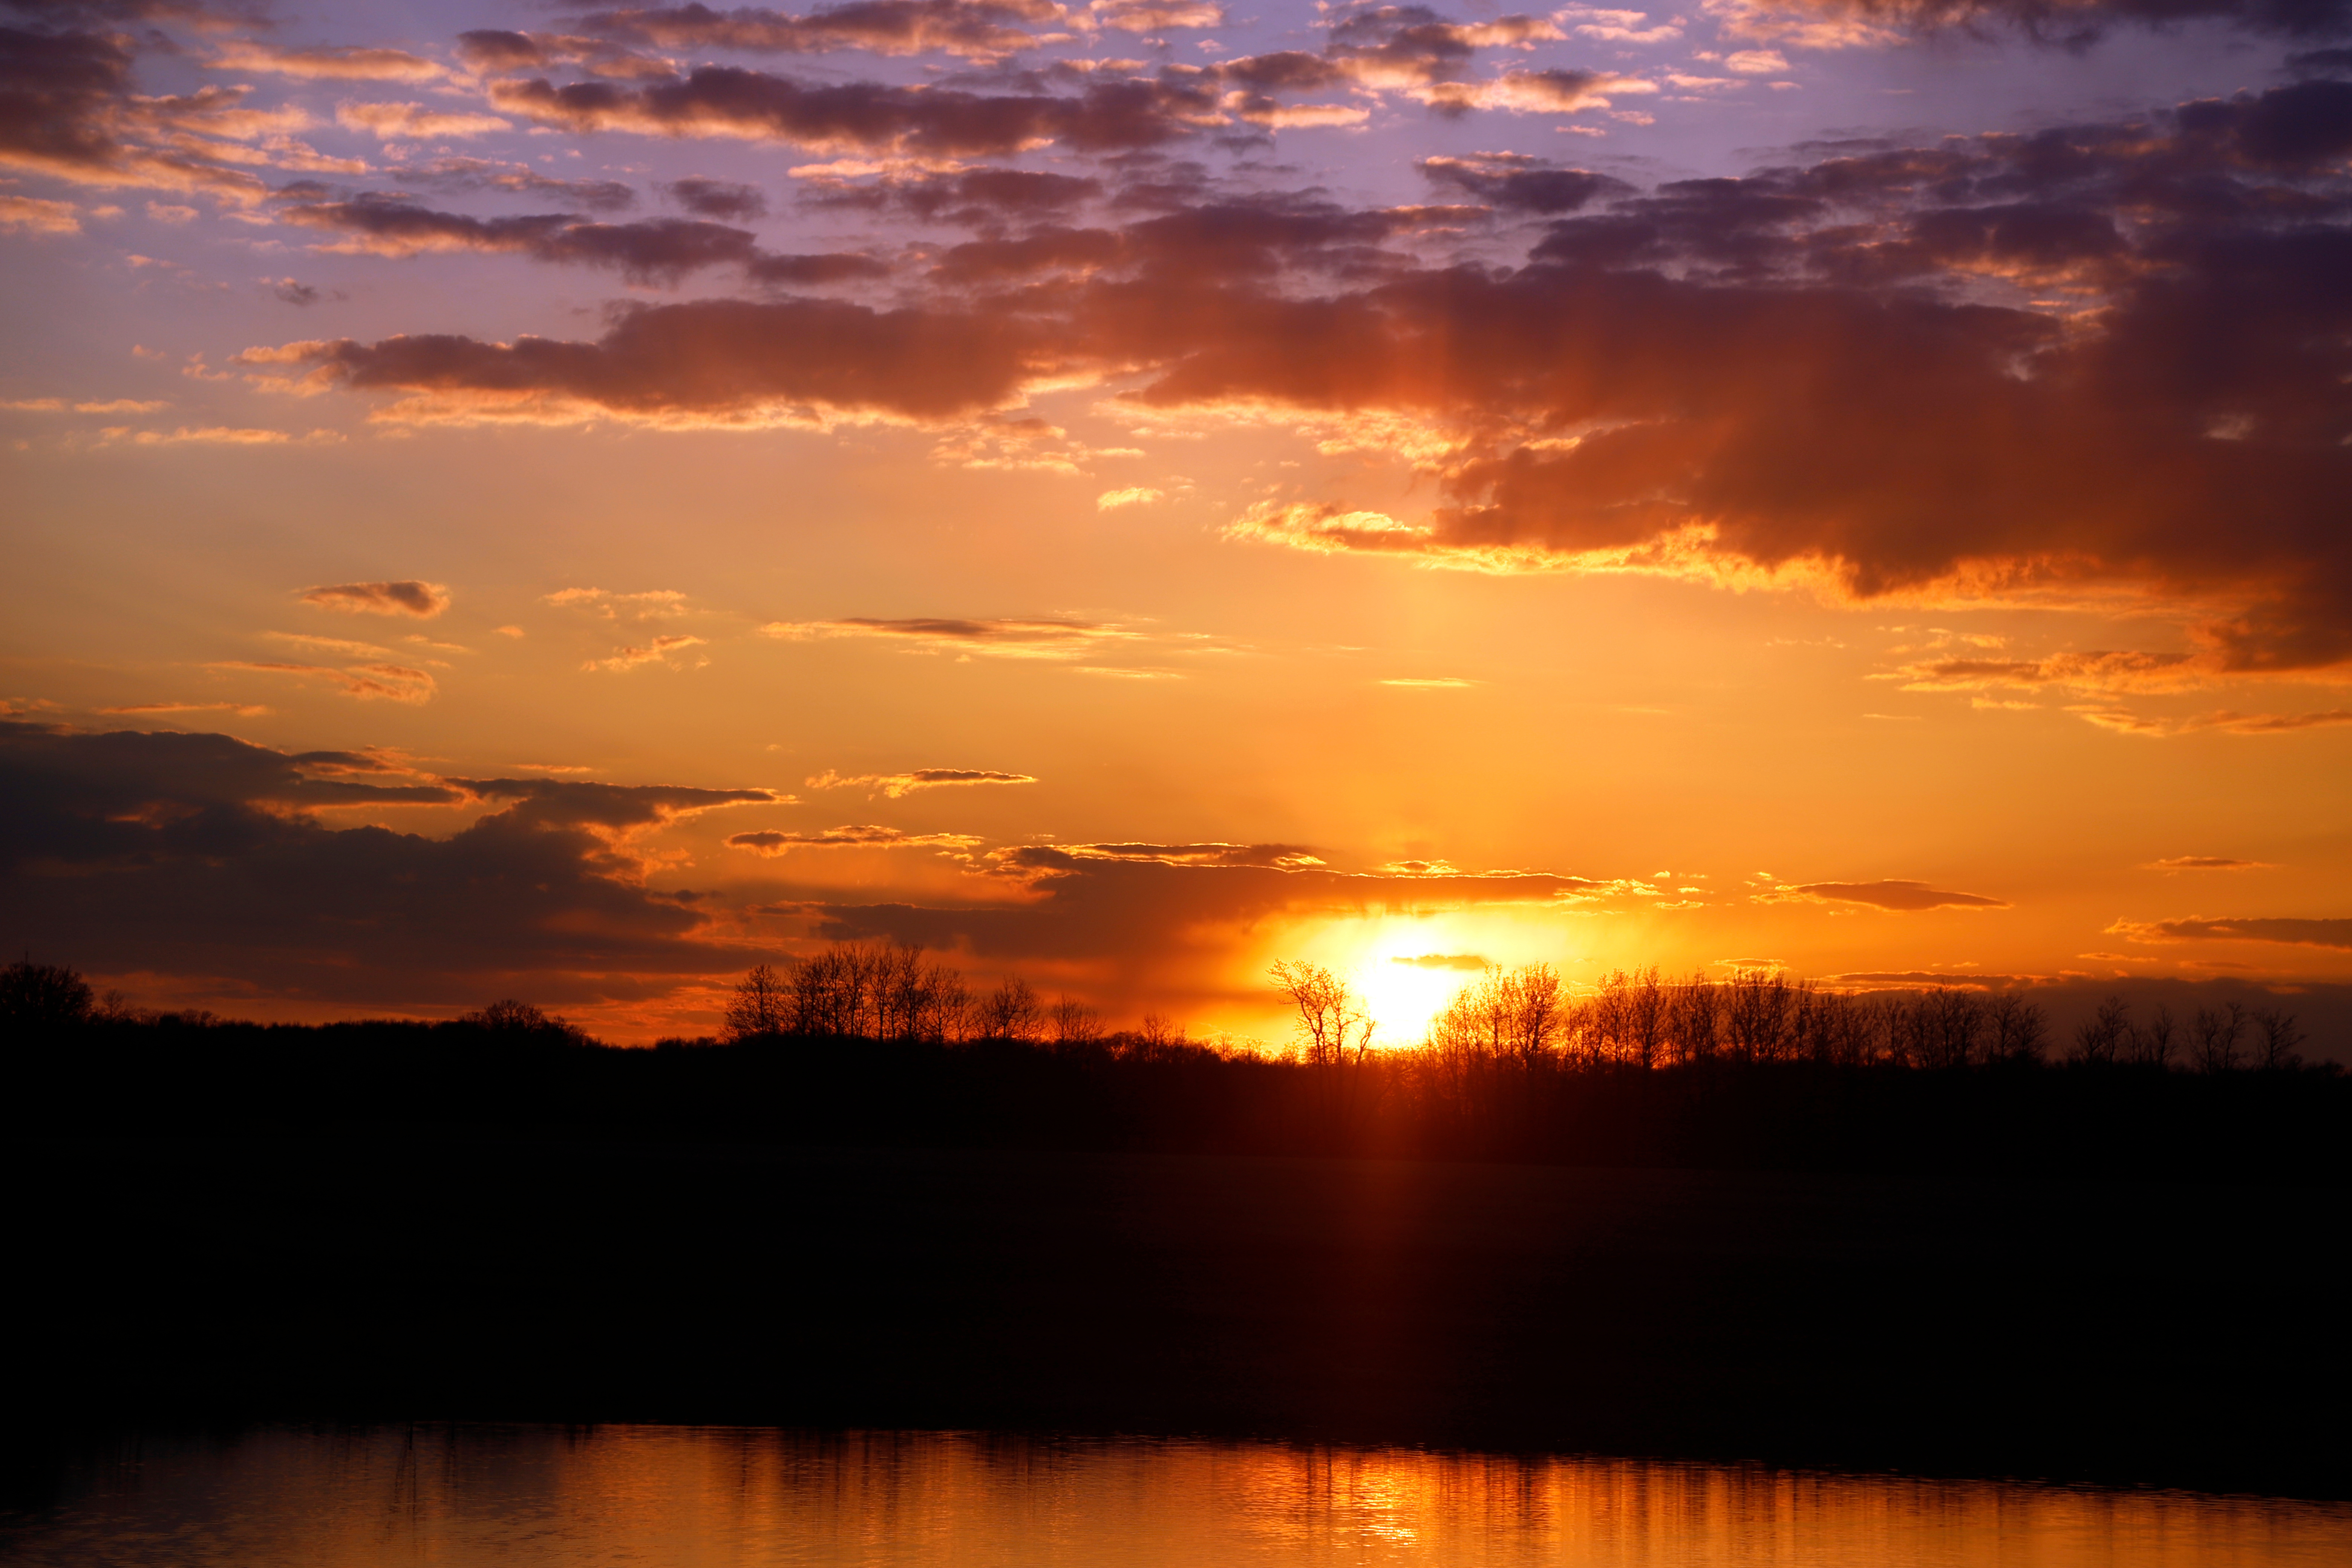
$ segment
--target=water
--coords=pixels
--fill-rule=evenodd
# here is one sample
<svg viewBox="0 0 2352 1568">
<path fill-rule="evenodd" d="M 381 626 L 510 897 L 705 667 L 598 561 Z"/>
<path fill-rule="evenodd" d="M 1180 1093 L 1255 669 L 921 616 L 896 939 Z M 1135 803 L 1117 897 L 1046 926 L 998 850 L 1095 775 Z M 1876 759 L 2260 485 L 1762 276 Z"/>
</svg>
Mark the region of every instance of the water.
<svg viewBox="0 0 2352 1568">
<path fill-rule="evenodd" d="M 148 1438 L 121 1445 L 72 1474 L 64 1502 L 0 1518 L 0 1556 L 14 1563 L 120 1568 L 472 1568 L 476 1565 L 808 1568 L 1309 1568 L 1426 1563 L 1459 1567 L 1790 1564 L 1825 1568 L 2314 1565 L 2352 1563 L 2352 1506 L 2271 1500 L 1811 1474 L 1703 1465 L 1159 1440 L 1061 1442 L 960 1434 L 813 1434 L 659 1426 L 459 1427 L 262 1431 L 229 1440 Z"/>
</svg>

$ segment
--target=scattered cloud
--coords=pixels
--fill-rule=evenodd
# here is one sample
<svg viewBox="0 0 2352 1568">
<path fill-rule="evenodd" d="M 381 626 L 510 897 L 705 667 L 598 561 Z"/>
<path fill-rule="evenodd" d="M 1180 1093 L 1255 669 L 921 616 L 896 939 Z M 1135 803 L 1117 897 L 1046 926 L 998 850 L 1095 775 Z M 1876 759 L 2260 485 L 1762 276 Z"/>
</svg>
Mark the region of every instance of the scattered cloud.
<svg viewBox="0 0 2352 1568">
<path fill-rule="evenodd" d="M 26 412 L 67 412 L 105 415 L 140 414 L 155 412 L 170 406 L 168 402 L 157 400 L 145 401 L 127 399 L 73 401 L 62 398 L 50 397 L 16 400 L 0 404 L 0 408 Z"/>
<path fill-rule="evenodd" d="M 398 49 L 360 47 L 280 47 L 248 39 L 224 42 L 207 63 L 214 69 L 259 72 L 316 79 L 424 82 L 437 80 L 446 75 L 446 68 L 433 61 Z"/>
<path fill-rule="evenodd" d="M 829 771 L 805 780 L 808 787 L 815 789 L 862 788 L 872 794 L 894 799 L 922 790 L 955 786 L 1033 784 L 1038 781 L 1033 775 L 990 770 L 929 768 L 900 773 L 846 776 Z"/>
<path fill-rule="evenodd" d="M 971 619 L 949 617 L 851 618 L 825 621 L 769 623 L 761 628 L 763 635 L 788 642 L 872 637 L 935 652 L 950 650 L 997 658 L 1064 660 L 1080 658 L 1106 647 L 1136 638 L 1139 635 L 1108 624 L 1063 619 Z"/>
<path fill-rule="evenodd" d="M 1165 492 L 1156 488 L 1135 486 L 1104 491 L 1097 496 L 1096 503 L 1097 511 L 1106 511 L 1164 501 L 1167 498 Z"/>
<path fill-rule="evenodd" d="M 469 137 L 512 129 L 509 121 L 492 116 L 468 112 L 435 110 L 416 102 L 346 102 L 336 110 L 336 122 L 346 128 L 364 131 L 384 141 L 412 141 Z"/>
<path fill-rule="evenodd" d="M 2244 735 L 2281 734 L 2352 724 L 2352 710 L 2339 710 L 2297 713 L 2251 713 L 2225 710 L 2179 717 L 2147 716 L 2122 710 L 2084 707 L 2070 710 L 2095 726 L 2123 733 L 2158 739 L 2208 732 Z"/>
<path fill-rule="evenodd" d="M 2223 870 L 2230 871 L 2265 868 L 2272 868 L 2270 863 L 2228 857 L 2189 855 L 2163 858 L 2143 864 L 2139 868 L 2170 873 L 2187 870 Z"/>
<path fill-rule="evenodd" d="M 677 590 L 653 590 L 627 593 L 613 593 L 595 587 L 574 587 L 542 595 L 542 602 L 554 606 L 587 610 L 607 620 L 615 620 L 625 615 L 640 621 L 676 617 L 687 612 L 688 595 Z M 521 636 L 518 630 L 508 635 Z"/>
<path fill-rule="evenodd" d="M 300 591 L 299 598 L 303 603 L 344 612 L 432 618 L 446 611 L 451 601 L 446 586 L 417 580 L 347 583 L 316 586 Z"/>
<path fill-rule="evenodd" d="M 912 833 L 877 825 L 838 826 L 815 832 L 751 831 L 730 835 L 725 841 L 730 847 L 767 858 L 779 858 L 799 848 L 884 848 L 929 847 L 948 850 L 969 849 L 982 841 L 974 836 L 949 833 Z"/>
<path fill-rule="evenodd" d="M 205 668 L 225 671 L 285 675 L 324 679 L 347 695 L 362 700 L 382 700 L 407 705 L 420 705 L 430 700 L 437 691 L 437 684 L 430 672 L 388 661 L 361 663 L 341 668 L 288 662 L 232 660 L 209 662 Z"/>
<path fill-rule="evenodd" d="M 1780 884 L 1759 897 L 1767 901 L 1805 901 L 1862 904 L 1890 911 L 1916 912 L 1939 909 L 2004 909 L 2012 907 L 2003 900 L 1965 892 L 1942 890 L 1916 880 L 1886 879 L 1860 883 L 1822 882 L 1804 884 Z"/>
<path fill-rule="evenodd" d="M 2146 922 L 2119 920 L 2105 931 L 2135 942 L 2156 943 L 2209 941 L 2239 941 L 2352 950 L 2352 918 L 2263 918 L 2222 920 L 2190 917 Z"/>
<path fill-rule="evenodd" d="M 675 669 L 701 668 L 708 660 L 698 658 L 689 663 L 681 658 L 688 648 L 707 646 L 707 639 L 688 634 L 656 636 L 645 647 L 623 647 L 605 658 L 590 660 L 582 665 L 584 671 L 622 672 L 653 663 Z"/>
<path fill-rule="evenodd" d="M 171 715 L 179 713 L 227 711 L 244 717 L 262 716 L 273 711 L 266 706 L 222 701 L 207 702 L 162 701 L 156 702 L 103 707 L 95 711 L 109 716 Z"/>
<path fill-rule="evenodd" d="M 24 232 L 56 234 L 80 233 L 80 210 L 69 202 L 28 197 L 0 192 L 0 228 Z"/>
<path fill-rule="evenodd" d="M 1323 860 L 1306 847 L 1282 844 L 1238 844 L 1218 843 L 1163 844 L 1129 842 L 1062 846 L 1060 852 L 1079 859 L 1110 859 L 1183 866 L 1257 867 L 1291 870 L 1323 866 Z"/>
</svg>

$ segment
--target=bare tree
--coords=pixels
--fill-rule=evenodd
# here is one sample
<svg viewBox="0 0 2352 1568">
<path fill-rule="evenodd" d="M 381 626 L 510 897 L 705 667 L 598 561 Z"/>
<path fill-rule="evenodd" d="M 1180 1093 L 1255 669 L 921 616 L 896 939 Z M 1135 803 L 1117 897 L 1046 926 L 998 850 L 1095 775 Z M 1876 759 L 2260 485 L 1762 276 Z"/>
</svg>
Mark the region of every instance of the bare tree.
<svg viewBox="0 0 2352 1568">
<path fill-rule="evenodd" d="M 2256 1065 L 2265 1070 L 2286 1070 L 2301 1065 L 2301 1058 L 2295 1048 L 2306 1038 L 2297 1027 L 2296 1016 L 2273 1007 L 2254 1010 L 2252 1018 L 2257 1027 Z"/>
<path fill-rule="evenodd" d="M 2005 991 L 1993 997 L 1986 1008 L 1990 1030 L 1989 1051 L 1992 1060 L 2020 1063 L 2040 1059 L 2048 1043 L 2048 1025 L 2042 1009 L 2015 991 Z"/>
<path fill-rule="evenodd" d="M 1125 1054 L 1146 1060 L 1159 1060 L 1181 1054 L 1193 1045 L 1185 1027 L 1153 1010 L 1143 1016 L 1139 1029 L 1132 1035 Z"/>
<path fill-rule="evenodd" d="M 2206 1073 L 2223 1073 L 2240 1067 L 2239 1042 L 2243 1030 L 2242 1005 L 2231 1001 L 2218 1010 L 2198 1009 L 2192 1021 L 2193 1045 L 2196 1067 Z"/>
<path fill-rule="evenodd" d="M 2119 996 L 2111 994 L 2099 1005 L 2092 1019 L 2077 1026 L 2072 1058 L 2076 1062 L 2091 1065 L 2109 1065 L 2116 1060 L 2130 1034 L 2129 1005 Z"/>
<path fill-rule="evenodd" d="M 549 1015 L 536 1006 L 520 1000 L 509 998 L 496 1001 L 477 1011 L 462 1016 L 458 1022 L 499 1034 L 536 1036 L 551 1041 L 588 1042 L 587 1035 L 559 1016 Z"/>
<path fill-rule="evenodd" d="M 869 969 L 875 1037 L 890 1040 L 913 1040 L 924 1037 L 924 1010 L 933 970 L 919 947 L 897 946 L 875 953 Z"/>
<path fill-rule="evenodd" d="M 1627 995 L 1625 1024 L 1626 1041 L 1633 1060 L 1644 1070 L 1655 1068 L 1665 1047 L 1669 1028 L 1667 992 L 1660 984 L 1658 969 L 1654 966 L 1634 972 Z"/>
<path fill-rule="evenodd" d="M 1586 1000 L 1581 1008 L 1580 1057 L 1595 1066 L 1616 1059 L 1623 1050 L 1628 1024 L 1627 993 L 1631 984 L 1623 970 L 1604 976 L 1598 990 Z"/>
<path fill-rule="evenodd" d="M 79 973 L 67 966 L 34 963 L 27 956 L 0 971 L 0 1025 L 26 1031 L 69 1026 L 82 1023 L 93 1011 L 92 990 Z"/>
<path fill-rule="evenodd" d="M 1003 1041 L 1034 1042 L 1039 1036 L 1045 1015 L 1034 989 L 1022 978 L 1015 976 L 1005 979 L 979 1004 L 979 1019 L 982 1038 Z"/>
<path fill-rule="evenodd" d="M 1671 1016 L 1672 1042 L 1675 1059 L 1686 1062 L 1709 1059 L 1717 1053 L 1721 1015 L 1721 991 L 1703 971 L 1695 972 L 1689 981 L 1675 988 Z"/>
<path fill-rule="evenodd" d="M 1982 999 L 1976 992 L 1959 987 L 1939 986 L 1921 994 L 1915 1001 L 1917 1065 L 1933 1068 L 1964 1068 L 1978 1059 L 1986 1009 Z"/>
<path fill-rule="evenodd" d="M 2130 1028 L 2127 1040 L 2129 1060 L 2136 1065 L 2161 1069 L 2168 1067 L 2176 1047 L 2176 1024 L 2167 1006 L 2158 1003 L 2147 1023 Z"/>
<path fill-rule="evenodd" d="M 1790 1009 L 1791 992 L 1783 971 L 1758 967 L 1736 969 L 1727 993 L 1725 1016 L 1727 1050 L 1736 1058 L 1751 1061 L 1774 1060 L 1780 1055 Z"/>
<path fill-rule="evenodd" d="M 1345 982 L 1323 965 L 1284 961 L 1274 963 L 1268 972 L 1277 989 L 1290 1000 L 1297 1011 L 1296 1026 L 1307 1062 L 1318 1067 L 1361 1063 L 1370 1054 L 1370 1041 L 1376 1023 Z"/>
<path fill-rule="evenodd" d="M 1058 997 L 1049 1011 L 1048 1019 L 1055 1045 L 1066 1048 L 1093 1044 L 1103 1037 L 1104 1031 L 1098 1016 L 1093 1008 L 1064 994 Z"/>
<path fill-rule="evenodd" d="M 770 965 L 763 963 L 754 966 L 736 986 L 723 1014 L 725 1037 L 731 1042 L 778 1036 L 784 1033 L 792 1018 L 791 988 L 784 977 Z"/>
</svg>

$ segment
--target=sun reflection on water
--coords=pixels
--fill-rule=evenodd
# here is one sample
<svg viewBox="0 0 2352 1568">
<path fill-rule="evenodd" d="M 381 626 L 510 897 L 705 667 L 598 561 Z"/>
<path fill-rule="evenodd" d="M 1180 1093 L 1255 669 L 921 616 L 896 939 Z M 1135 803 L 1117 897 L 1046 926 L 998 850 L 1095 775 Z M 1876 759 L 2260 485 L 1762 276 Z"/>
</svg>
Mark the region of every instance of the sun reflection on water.
<svg viewBox="0 0 2352 1568">
<path fill-rule="evenodd" d="M 374 1568 L 426 1563 L 456 1568 L 646 1563 L 672 1568 L 1169 1568 L 1231 1564 L 1288 1568 L 1428 1563 L 1461 1568 L 1804 1565 L 1808 1568 L 1937 1568 L 1994 1563 L 2029 1568 L 2230 1568 L 2352 1562 L 2352 1508 L 2306 1502 L 1789 1472 L 1698 1465 L 1179 1441 L 1062 1442 L 965 1434 L 814 1434 L 666 1427 L 457 1428 L 261 1432 L 226 1442 L 144 1439 L 85 1474 L 72 1501 L 35 1515 L 0 1516 L 0 1555 L 22 1564 Z"/>
</svg>

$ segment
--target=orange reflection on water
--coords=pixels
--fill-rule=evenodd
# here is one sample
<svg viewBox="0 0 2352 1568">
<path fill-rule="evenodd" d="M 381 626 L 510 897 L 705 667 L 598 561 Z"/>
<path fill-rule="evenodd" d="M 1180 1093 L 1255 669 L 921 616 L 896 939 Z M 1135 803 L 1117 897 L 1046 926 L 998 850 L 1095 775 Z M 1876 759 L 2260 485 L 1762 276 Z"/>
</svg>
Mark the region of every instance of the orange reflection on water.
<svg viewBox="0 0 2352 1568">
<path fill-rule="evenodd" d="M 1048 1568 L 1358 1565 L 1793 1565 L 1864 1568 L 1996 1564 L 2023 1568 L 2202 1568 L 2352 1563 L 2352 1507 L 2314 1502 L 1801 1473 L 1717 1466 L 1182 1441 L 1061 1442 L 955 1434 L 810 1434 L 649 1426 L 579 1429 L 459 1426 L 257 1433 L 230 1442 L 145 1441 L 114 1452 L 54 1508 L 0 1520 L 0 1554 L 17 1563 L 155 1567 L 229 1563 L 243 1568 L 657 1564 L 667 1568 Z"/>
</svg>

